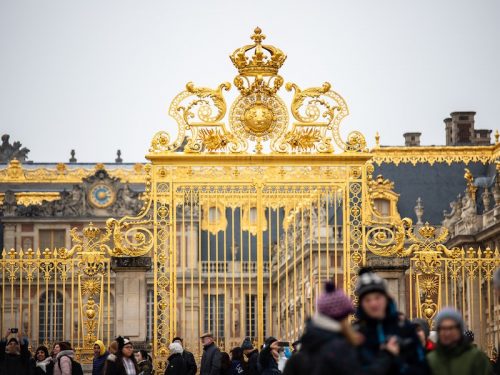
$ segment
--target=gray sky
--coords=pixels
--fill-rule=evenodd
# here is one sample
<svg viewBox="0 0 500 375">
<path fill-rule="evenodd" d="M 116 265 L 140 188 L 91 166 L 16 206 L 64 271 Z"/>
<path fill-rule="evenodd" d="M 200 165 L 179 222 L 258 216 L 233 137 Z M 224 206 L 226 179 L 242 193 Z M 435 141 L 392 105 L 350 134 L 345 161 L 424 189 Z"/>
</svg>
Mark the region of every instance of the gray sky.
<svg viewBox="0 0 500 375">
<path fill-rule="evenodd" d="M 18 140 L 31 149 L 30 158 L 35 161 L 67 161 L 70 149 L 74 148 L 80 162 L 114 161 L 116 149 L 121 148 L 124 162 L 143 161 L 153 134 L 160 129 L 176 134 L 176 123 L 166 114 L 170 102 L 189 80 L 200 86 L 214 86 L 223 81 L 231 81 L 237 73 L 227 56 L 236 48 L 247 43 L 254 27 L 259 25 L 267 36 L 266 42 L 280 47 L 289 56 L 281 72 L 286 82 L 293 81 L 303 88 L 329 81 L 348 103 L 351 113 L 343 122 L 342 131 L 361 130 L 373 146 L 375 130 L 380 130 L 382 144 L 402 144 L 404 131 L 422 131 L 422 144 L 444 144 L 444 126 L 442 121 L 452 110 L 477 110 L 476 128 L 499 128 L 500 46 L 500 0 L 421 0 L 417 1 L 385 0 L 320 1 L 316 0 L 191 1 L 61 0 L 0 0 L 0 133 L 11 133 L 11 140 Z M 282 90 L 282 96 L 286 101 L 290 96 Z"/>
</svg>

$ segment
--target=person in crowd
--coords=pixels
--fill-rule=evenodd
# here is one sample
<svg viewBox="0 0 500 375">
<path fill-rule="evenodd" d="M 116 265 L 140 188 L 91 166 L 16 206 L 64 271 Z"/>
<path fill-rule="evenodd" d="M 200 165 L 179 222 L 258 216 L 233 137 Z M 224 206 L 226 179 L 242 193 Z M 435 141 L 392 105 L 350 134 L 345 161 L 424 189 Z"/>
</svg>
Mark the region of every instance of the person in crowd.
<svg viewBox="0 0 500 375">
<path fill-rule="evenodd" d="M 96 340 L 94 344 L 93 350 L 94 356 L 93 358 L 92 375 L 102 375 L 106 358 L 108 357 L 109 353 L 110 352 L 106 351 L 104 343 L 100 340 Z"/>
<path fill-rule="evenodd" d="M 243 349 L 240 347 L 236 347 L 231 350 L 231 375 L 246 375 L 245 367 L 245 362 L 243 353 Z"/>
<path fill-rule="evenodd" d="M 139 350 L 134 353 L 135 358 L 137 363 L 138 370 L 140 375 L 152 375 L 153 373 L 153 365 L 151 360 L 150 362 L 149 356 L 146 350 Z"/>
<path fill-rule="evenodd" d="M 247 364 L 246 369 L 248 375 L 259 375 L 258 366 L 258 359 L 259 353 L 258 349 L 254 347 L 249 337 L 246 337 L 242 343 L 241 348 L 244 354 L 247 358 Z"/>
<path fill-rule="evenodd" d="M 300 340 L 297 340 L 292 343 L 292 354 L 296 354 L 300 349 Z"/>
<path fill-rule="evenodd" d="M 183 356 L 183 350 L 184 352 L 182 345 L 178 341 L 174 341 L 169 345 L 170 355 L 168 359 L 168 363 L 167 367 L 165 371 L 165 375 L 187 375 L 187 368 L 186 363 Z"/>
<path fill-rule="evenodd" d="M 55 343 L 53 346 L 51 353 L 50 353 L 53 360 L 55 362 L 57 354 L 61 351 L 59 344 L 60 343 Z"/>
<path fill-rule="evenodd" d="M 58 348 L 54 347 L 55 350 L 58 350 L 54 363 L 54 368 L 53 375 L 72 375 L 73 364 L 74 358 L 74 352 L 72 348 L 70 342 L 58 342 Z"/>
<path fill-rule="evenodd" d="M 174 342 L 178 342 L 183 348 L 183 350 L 182 354 L 185 362 L 186 368 L 186 375 L 196 375 L 197 371 L 197 366 L 193 353 L 187 350 L 186 349 L 183 345 L 183 339 L 180 337 L 173 337 L 175 338 L 171 341 Z"/>
<path fill-rule="evenodd" d="M 425 319 L 417 318 L 412 321 L 415 327 L 417 335 L 422 345 L 427 353 L 428 353 L 435 349 L 435 343 L 430 340 L 430 327 L 428 322 Z"/>
<path fill-rule="evenodd" d="M 48 348 L 44 346 L 39 346 L 35 352 L 34 365 L 35 363 L 34 374 L 37 375 L 52 375 L 53 373 L 54 363 L 51 356 L 49 355 Z"/>
<path fill-rule="evenodd" d="M 427 355 L 428 362 L 432 371 L 432 375 L 443 375 L 447 374 L 460 375 L 488 375 L 493 374 L 493 370 L 487 357 L 482 351 L 472 345 L 470 341 L 465 338 L 464 333 L 464 323 L 461 314 L 456 310 L 452 308 L 445 308 L 439 312 L 435 319 L 435 324 L 438 334 L 438 341 L 436 349 Z"/>
<path fill-rule="evenodd" d="M 29 346 L 28 339 L 22 336 L 21 332 L 8 329 L 4 338 L 0 342 L 0 374 L 6 373 L 11 373 L 8 371 L 12 371 L 17 374 L 29 374 L 32 368 L 32 359 L 31 354 L 29 351 Z"/>
<path fill-rule="evenodd" d="M 232 371 L 232 365 L 231 360 L 229 354 L 225 352 L 221 352 L 221 366 L 220 375 L 231 375 Z"/>
<path fill-rule="evenodd" d="M 300 340 L 301 344 L 300 350 L 288 360 L 283 375 L 299 375 L 304 374 L 325 375 L 332 374 L 347 375 L 370 374 L 386 374 L 391 368 L 399 352 L 399 348 L 396 338 L 391 338 L 374 357 L 370 365 L 362 366 L 359 360 L 356 346 L 359 342 L 358 336 L 349 321 L 349 316 L 355 312 L 351 299 L 340 289 L 336 289 L 333 283 L 327 282 L 323 293 L 318 297 L 316 314 L 307 322 L 305 332 Z"/>
<path fill-rule="evenodd" d="M 111 354 L 107 357 L 105 366 L 104 375 L 138 375 L 139 373 L 137 368 L 137 364 L 134 355 L 133 344 L 129 339 L 120 336 L 116 340 L 118 347 L 116 354 Z"/>
<path fill-rule="evenodd" d="M 31 354 L 28 348 L 28 340 L 22 336 L 21 332 L 14 331 L 10 329 L 6 332 L 5 337 L 0 342 L 0 374 L 29 375 L 31 371 Z"/>
<path fill-rule="evenodd" d="M 220 375 L 221 363 L 221 354 L 219 349 L 215 344 L 213 335 L 210 333 L 204 333 L 201 337 L 203 348 L 203 353 L 201 361 L 200 371 L 200 375 Z"/>
<path fill-rule="evenodd" d="M 425 359 L 425 351 L 416 333 L 415 327 L 407 320 L 402 320 L 399 315 L 394 300 L 389 296 L 385 279 L 365 268 L 360 270 L 356 288 L 359 304 L 356 314 L 357 320 L 357 329 L 364 339 L 358 349 L 361 364 L 366 367 L 371 365 L 387 342 L 394 337 L 399 341 L 400 352 L 396 360 L 387 374 L 394 375 L 398 374 L 417 375 L 429 374 L 429 369 Z"/>
<path fill-rule="evenodd" d="M 279 353 L 280 348 L 279 343 L 276 338 L 272 337 L 267 338 L 259 355 L 258 360 L 259 371 L 260 375 L 277 375 L 282 374 L 278 367 Z"/>
</svg>

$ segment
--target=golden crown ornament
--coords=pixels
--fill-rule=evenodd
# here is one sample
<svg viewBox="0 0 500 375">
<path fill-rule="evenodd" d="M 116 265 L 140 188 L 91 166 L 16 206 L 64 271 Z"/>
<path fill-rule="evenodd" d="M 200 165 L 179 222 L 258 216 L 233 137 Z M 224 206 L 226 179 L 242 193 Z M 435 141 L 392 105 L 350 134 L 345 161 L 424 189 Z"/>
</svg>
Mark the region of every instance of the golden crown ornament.
<svg viewBox="0 0 500 375">
<path fill-rule="evenodd" d="M 269 141 L 270 152 L 281 153 L 295 152 L 300 153 L 334 153 L 334 144 L 343 152 L 366 152 L 366 143 L 363 135 L 356 131 L 350 133 L 344 142 L 339 131 L 341 121 L 349 114 L 345 100 L 337 93 L 331 90 L 331 85 L 326 82 L 318 87 L 302 89 L 295 83 L 286 83 L 286 90 L 294 92 L 290 110 L 278 94 L 284 83 L 279 71 L 287 57 L 278 47 L 262 43 L 267 38 L 258 26 L 251 37 L 252 43 L 238 48 L 229 56 L 238 73 L 233 82 L 240 93 L 230 106 L 227 123 L 223 122 L 227 111 L 227 105 L 223 93 L 231 89 L 231 84 L 226 81 L 214 89 L 197 86 L 190 82 L 186 86 L 186 90 L 178 94 L 171 103 L 168 114 L 175 119 L 178 125 L 178 136 L 173 142 L 167 132 L 159 132 L 154 136 L 150 150 L 152 154 L 167 153 L 175 151 L 182 146 L 185 153 L 216 152 L 247 153 L 252 143 L 256 153 L 262 153 L 264 149 L 264 142 Z M 295 121 L 290 125 L 289 112 Z"/>
</svg>

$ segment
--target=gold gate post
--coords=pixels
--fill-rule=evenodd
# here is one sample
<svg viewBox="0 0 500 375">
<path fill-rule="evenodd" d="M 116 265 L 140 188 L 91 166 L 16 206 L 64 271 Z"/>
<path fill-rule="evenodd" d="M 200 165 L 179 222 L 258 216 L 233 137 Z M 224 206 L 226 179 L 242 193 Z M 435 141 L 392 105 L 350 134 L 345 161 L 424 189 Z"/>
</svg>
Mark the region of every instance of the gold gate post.
<svg viewBox="0 0 500 375">
<path fill-rule="evenodd" d="M 257 278 L 257 339 L 259 346 L 263 344 L 264 340 L 264 329 L 263 325 L 264 321 L 264 296 L 263 298 L 264 291 L 263 268 L 264 263 L 263 250 L 263 230 L 262 215 L 265 214 L 262 200 L 262 196 L 263 184 L 261 180 L 256 183 L 257 203 L 257 237 Z"/>
</svg>

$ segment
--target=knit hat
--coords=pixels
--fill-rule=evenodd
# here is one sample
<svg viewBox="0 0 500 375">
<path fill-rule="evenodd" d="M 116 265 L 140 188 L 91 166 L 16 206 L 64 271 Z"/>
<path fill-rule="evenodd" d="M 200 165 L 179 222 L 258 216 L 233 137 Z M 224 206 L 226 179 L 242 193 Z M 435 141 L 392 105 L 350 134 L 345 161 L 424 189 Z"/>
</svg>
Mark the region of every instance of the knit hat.
<svg viewBox="0 0 500 375">
<path fill-rule="evenodd" d="M 254 348 L 250 338 L 248 337 L 246 337 L 243 342 L 241 346 L 241 349 L 244 350 L 252 350 Z"/>
<path fill-rule="evenodd" d="M 415 325 L 419 327 L 424 331 L 425 336 L 426 340 L 429 336 L 430 334 L 430 327 L 428 323 L 425 319 L 417 318 L 416 318 L 411 322 Z"/>
<path fill-rule="evenodd" d="M 441 310 L 437 315 L 435 319 L 435 325 L 437 330 L 439 331 L 439 329 L 443 321 L 443 320 L 450 319 L 455 321 L 459 326 L 460 332 L 464 332 L 464 322 L 462 316 L 459 311 L 453 308 L 448 307 Z"/>
<path fill-rule="evenodd" d="M 123 349 L 125 345 L 130 344 L 131 344 L 131 341 L 127 338 L 125 338 L 121 336 L 120 336 L 116 338 L 116 340 L 118 343 L 118 349 L 120 353 L 122 349 Z"/>
<path fill-rule="evenodd" d="M 388 296 L 386 281 L 368 268 L 360 269 L 356 287 L 356 293 L 360 301 L 366 294 L 374 292 L 378 292 Z"/>
<path fill-rule="evenodd" d="M 104 341 L 98 340 L 97 339 L 94 343 L 94 345 L 98 345 L 100 349 L 100 353 L 99 354 L 100 356 L 104 355 L 105 351 L 106 351 L 105 346 L 103 342 Z"/>
<path fill-rule="evenodd" d="M 325 285 L 325 291 L 317 299 L 316 304 L 318 313 L 339 321 L 344 319 L 355 311 L 351 299 L 340 289 L 336 289 L 334 282 L 327 282 Z"/>
</svg>

